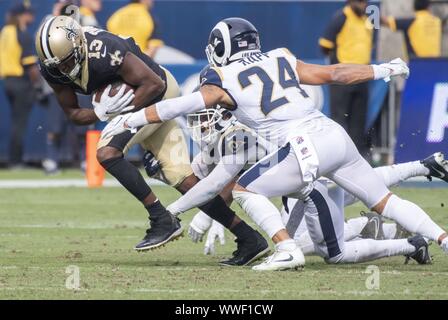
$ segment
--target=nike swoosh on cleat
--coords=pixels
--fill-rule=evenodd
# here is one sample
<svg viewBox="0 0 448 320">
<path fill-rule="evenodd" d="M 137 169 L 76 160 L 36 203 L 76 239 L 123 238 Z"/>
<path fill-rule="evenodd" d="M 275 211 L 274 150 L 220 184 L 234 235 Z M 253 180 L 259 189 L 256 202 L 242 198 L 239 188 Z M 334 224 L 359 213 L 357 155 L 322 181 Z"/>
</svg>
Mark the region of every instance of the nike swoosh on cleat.
<svg viewBox="0 0 448 320">
<path fill-rule="evenodd" d="M 442 179 L 445 178 L 445 173 L 444 173 L 440 171 L 435 168 L 432 169 L 437 172 L 437 173 L 441 176 L 437 177 Z"/>
<path fill-rule="evenodd" d="M 290 254 L 289 253 L 289 258 L 280 260 L 275 260 L 272 262 L 288 262 L 293 260 L 294 259 L 292 255 Z"/>
</svg>

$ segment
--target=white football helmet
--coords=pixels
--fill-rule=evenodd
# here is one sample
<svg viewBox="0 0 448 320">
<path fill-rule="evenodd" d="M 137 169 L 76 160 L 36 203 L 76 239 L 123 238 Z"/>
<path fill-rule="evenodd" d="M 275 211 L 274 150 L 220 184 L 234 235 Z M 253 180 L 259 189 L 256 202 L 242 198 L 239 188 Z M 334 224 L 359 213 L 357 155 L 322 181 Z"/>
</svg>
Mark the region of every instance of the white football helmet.
<svg viewBox="0 0 448 320">
<path fill-rule="evenodd" d="M 226 131 L 233 123 L 237 119 L 227 110 L 219 106 L 215 109 L 204 109 L 194 113 L 187 115 L 187 128 L 191 130 L 191 138 L 202 147 L 213 145 L 218 141 L 222 133 Z"/>
</svg>

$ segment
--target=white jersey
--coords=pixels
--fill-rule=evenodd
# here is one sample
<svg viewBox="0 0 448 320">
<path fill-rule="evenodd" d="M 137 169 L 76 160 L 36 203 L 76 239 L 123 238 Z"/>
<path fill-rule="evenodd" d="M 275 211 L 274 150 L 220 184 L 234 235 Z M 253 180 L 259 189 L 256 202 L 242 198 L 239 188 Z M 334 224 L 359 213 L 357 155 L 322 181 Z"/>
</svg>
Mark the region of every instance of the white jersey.
<svg viewBox="0 0 448 320">
<path fill-rule="evenodd" d="M 224 89 L 234 101 L 236 107 L 233 113 L 240 122 L 255 130 L 258 134 L 279 145 L 285 144 L 291 130 L 297 128 L 303 121 L 324 115 L 315 108 L 314 101 L 300 85 L 296 68 L 297 60 L 287 49 L 281 48 L 264 53 L 254 53 L 227 66 L 211 68 L 201 76 L 201 85 L 208 84 L 216 85 Z"/>
</svg>

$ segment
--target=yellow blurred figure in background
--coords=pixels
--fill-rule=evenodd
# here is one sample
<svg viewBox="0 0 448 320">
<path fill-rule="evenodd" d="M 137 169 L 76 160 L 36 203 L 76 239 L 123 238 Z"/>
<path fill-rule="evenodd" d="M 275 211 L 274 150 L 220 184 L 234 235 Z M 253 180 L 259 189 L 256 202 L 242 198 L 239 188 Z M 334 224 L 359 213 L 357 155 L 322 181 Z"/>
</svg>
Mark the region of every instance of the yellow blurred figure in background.
<svg viewBox="0 0 448 320">
<path fill-rule="evenodd" d="M 163 46 L 163 42 L 160 38 L 159 29 L 153 17 L 150 12 L 153 4 L 153 0 L 131 0 L 131 3 L 119 9 L 111 16 L 107 22 L 107 30 L 117 35 L 132 37 L 140 48 L 144 52 L 150 57 L 154 57 L 157 49 Z"/>
</svg>

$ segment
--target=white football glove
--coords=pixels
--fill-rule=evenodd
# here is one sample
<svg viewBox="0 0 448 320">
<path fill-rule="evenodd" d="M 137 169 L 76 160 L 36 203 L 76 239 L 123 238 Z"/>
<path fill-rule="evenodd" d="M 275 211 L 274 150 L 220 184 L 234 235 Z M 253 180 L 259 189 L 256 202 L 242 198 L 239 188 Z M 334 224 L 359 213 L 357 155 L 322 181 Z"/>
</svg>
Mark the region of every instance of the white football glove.
<svg viewBox="0 0 448 320">
<path fill-rule="evenodd" d="M 102 131 L 101 135 L 101 139 L 103 140 L 114 136 L 129 130 L 132 132 L 135 131 L 136 133 L 136 129 L 131 129 L 127 127 L 124 126 L 126 120 L 133 114 L 131 113 L 123 115 L 119 115 L 114 118 L 106 125 Z"/>
<path fill-rule="evenodd" d="M 100 102 L 95 102 L 96 94 L 93 95 L 92 99 L 92 103 L 94 107 L 94 111 L 98 118 L 102 121 L 106 121 L 122 112 L 132 110 L 135 106 L 128 106 L 135 97 L 133 89 L 125 93 L 126 86 L 122 85 L 116 95 L 112 97 L 108 96 L 112 86 L 108 85 L 101 96 Z"/>
<path fill-rule="evenodd" d="M 405 79 L 408 79 L 410 74 L 410 70 L 406 63 L 400 58 L 397 58 L 388 63 L 385 63 L 378 66 L 385 68 L 386 68 L 390 70 L 390 72 L 389 76 L 384 78 L 385 81 L 388 82 L 391 80 L 391 77 L 395 77 L 399 76 Z"/>
<path fill-rule="evenodd" d="M 218 222 L 214 220 L 213 219 L 212 225 L 208 233 L 206 242 L 204 248 L 204 254 L 207 255 L 211 255 L 215 254 L 215 242 L 218 238 L 219 240 L 221 245 L 224 245 L 225 243 L 224 229 L 223 225 Z"/>
<path fill-rule="evenodd" d="M 189 236 L 194 243 L 201 242 L 202 242 L 205 232 L 211 227 L 213 221 L 214 220 L 204 213 L 205 212 L 199 211 L 194 217 L 189 226 L 188 233 Z"/>
</svg>

